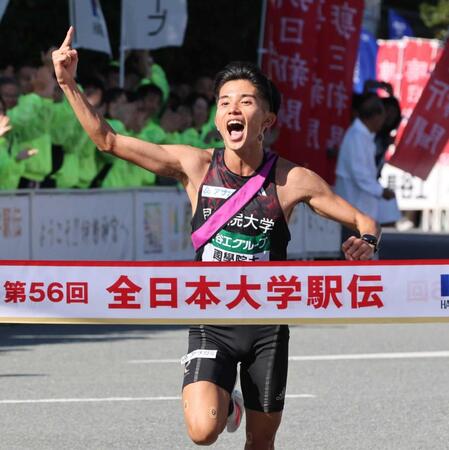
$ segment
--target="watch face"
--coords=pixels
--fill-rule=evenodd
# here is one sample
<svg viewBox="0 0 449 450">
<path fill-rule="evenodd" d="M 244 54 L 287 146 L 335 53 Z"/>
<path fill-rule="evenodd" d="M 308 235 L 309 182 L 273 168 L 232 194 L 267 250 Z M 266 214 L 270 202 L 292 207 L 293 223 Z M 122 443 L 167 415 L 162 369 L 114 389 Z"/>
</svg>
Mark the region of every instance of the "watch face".
<svg viewBox="0 0 449 450">
<path fill-rule="evenodd" d="M 376 245 L 377 243 L 378 242 L 376 237 L 372 235 L 366 234 L 365 233 L 362 237 L 362 239 L 369 243 L 369 244 Z"/>
</svg>

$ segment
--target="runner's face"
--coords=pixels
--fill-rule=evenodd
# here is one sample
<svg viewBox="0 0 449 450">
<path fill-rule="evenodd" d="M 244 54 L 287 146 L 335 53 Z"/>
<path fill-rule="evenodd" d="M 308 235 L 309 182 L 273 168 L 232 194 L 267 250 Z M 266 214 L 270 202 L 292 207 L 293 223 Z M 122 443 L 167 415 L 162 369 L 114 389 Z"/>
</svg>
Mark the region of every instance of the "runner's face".
<svg viewBox="0 0 449 450">
<path fill-rule="evenodd" d="M 217 105 L 217 110 L 215 119 L 215 123 L 224 141 L 226 148 L 234 151 L 238 151 L 243 148 L 261 147 L 261 142 L 257 137 L 274 122 L 274 114 L 269 112 L 266 103 L 261 97 L 256 88 L 249 80 L 233 80 L 224 84 L 220 90 Z"/>
</svg>

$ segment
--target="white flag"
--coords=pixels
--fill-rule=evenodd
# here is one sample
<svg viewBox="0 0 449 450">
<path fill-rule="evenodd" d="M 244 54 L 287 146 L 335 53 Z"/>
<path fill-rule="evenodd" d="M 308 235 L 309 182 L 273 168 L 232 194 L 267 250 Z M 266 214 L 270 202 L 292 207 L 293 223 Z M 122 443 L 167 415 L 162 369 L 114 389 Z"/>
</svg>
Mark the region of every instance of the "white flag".
<svg viewBox="0 0 449 450">
<path fill-rule="evenodd" d="M 70 20 L 75 29 L 73 44 L 73 48 L 84 48 L 106 53 L 111 55 L 111 50 L 108 33 L 106 25 L 99 0 L 70 0 Z"/>
<path fill-rule="evenodd" d="M 8 4 L 9 0 L 0 0 L 0 20 L 1 20 L 6 9 Z"/>
<path fill-rule="evenodd" d="M 187 7 L 186 0 L 122 0 L 122 21 L 121 46 L 125 49 L 155 49 L 168 46 L 181 46 L 183 43 L 185 31 L 187 23 Z"/>
</svg>

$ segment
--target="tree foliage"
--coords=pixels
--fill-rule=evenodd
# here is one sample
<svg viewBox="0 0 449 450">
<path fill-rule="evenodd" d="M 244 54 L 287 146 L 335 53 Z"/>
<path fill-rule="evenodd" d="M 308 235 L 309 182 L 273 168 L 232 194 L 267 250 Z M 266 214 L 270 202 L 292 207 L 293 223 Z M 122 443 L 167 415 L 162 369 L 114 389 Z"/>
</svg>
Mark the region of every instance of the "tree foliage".
<svg viewBox="0 0 449 450">
<path fill-rule="evenodd" d="M 439 0 L 437 4 L 433 5 L 428 3 L 422 3 L 420 6 L 420 14 L 422 19 L 426 26 L 433 29 L 437 38 L 442 39 L 446 39 L 449 35 L 448 31 L 449 23 L 449 0 Z"/>
</svg>

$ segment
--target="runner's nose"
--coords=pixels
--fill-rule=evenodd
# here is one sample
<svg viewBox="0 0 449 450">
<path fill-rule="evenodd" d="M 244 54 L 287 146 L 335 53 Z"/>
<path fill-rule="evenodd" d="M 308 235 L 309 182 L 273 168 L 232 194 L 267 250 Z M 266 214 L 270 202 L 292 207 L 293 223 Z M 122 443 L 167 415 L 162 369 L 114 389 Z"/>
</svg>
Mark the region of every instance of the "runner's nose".
<svg viewBox="0 0 449 450">
<path fill-rule="evenodd" d="M 229 111 L 229 114 L 233 115 L 236 114 L 240 114 L 241 112 L 240 110 L 238 101 L 236 101 L 231 103 Z"/>
</svg>

